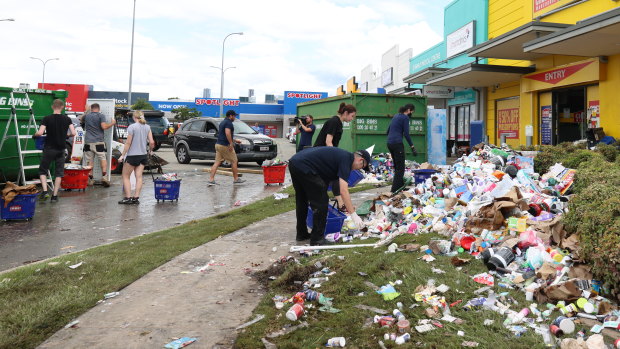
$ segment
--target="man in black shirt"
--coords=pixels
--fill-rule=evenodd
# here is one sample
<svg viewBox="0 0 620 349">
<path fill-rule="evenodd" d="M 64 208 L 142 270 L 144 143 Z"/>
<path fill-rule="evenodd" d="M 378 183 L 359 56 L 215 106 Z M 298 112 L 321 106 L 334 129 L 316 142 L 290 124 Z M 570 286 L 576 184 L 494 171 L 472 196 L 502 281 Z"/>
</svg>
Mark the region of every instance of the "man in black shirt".
<svg viewBox="0 0 620 349">
<path fill-rule="evenodd" d="M 44 117 L 42 121 L 39 129 L 32 137 L 39 137 L 46 133 L 46 139 L 43 154 L 39 168 L 39 173 L 43 191 L 39 199 L 44 202 L 50 195 L 48 191 L 47 180 L 46 175 L 49 169 L 51 162 L 55 161 L 55 176 L 54 189 L 50 201 L 54 202 L 58 201 L 58 193 L 64 173 L 65 152 L 66 146 L 66 139 L 70 129 L 70 136 L 75 136 L 76 134 L 73 124 L 69 117 L 65 114 L 61 114 L 64 104 L 63 100 L 55 99 L 52 105 L 53 114 Z"/>
<path fill-rule="evenodd" d="M 327 243 L 323 236 L 325 230 L 328 208 L 328 202 L 327 187 L 329 182 L 336 180 L 340 181 L 341 193 L 345 206 L 355 223 L 361 228 L 362 224 L 361 219 L 356 214 L 349 195 L 347 180 L 352 170 L 367 169 L 370 159 L 369 153 L 364 150 L 357 151 L 353 153 L 340 149 L 331 147 L 316 147 L 307 149 L 294 155 L 289 162 L 289 169 L 296 196 L 296 241 L 302 241 L 310 238 L 311 245 L 322 245 Z M 313 212 L 313 226 L 309 235 L 306 225 L 306 221 L 309 204 Z"/>
</svg>

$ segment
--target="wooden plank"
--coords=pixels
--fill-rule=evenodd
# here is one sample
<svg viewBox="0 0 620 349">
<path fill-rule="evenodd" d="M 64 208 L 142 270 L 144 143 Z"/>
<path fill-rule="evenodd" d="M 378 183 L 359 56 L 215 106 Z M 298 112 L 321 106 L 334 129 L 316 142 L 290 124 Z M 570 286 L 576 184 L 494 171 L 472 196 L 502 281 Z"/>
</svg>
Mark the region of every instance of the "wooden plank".
<svg viewBox="0 0 620 349">
<path fill-rule="evenodd" d="M 261 170 L 248 169 L 238 168 L 238 172 L 240 173 L 255 174 L 263 174 L 263 171 Z M 231 168 L 220 168 L 222 167 L 218 168 L 218 172 L 220 170 L 229 172 L 233 172 Z M 207 170 L 210 171 L 210 168 Z"/>
<path fill-rule="evenodd" d="M 228 176 L 233 176 L 233 173 L 228 171 L 223 171 L 225 170 L 218 169 L 216 172 L 216 174 Z M 205 168 L 201 171 L 204 172 L 211 172 L 211 168 Z M 242 177 L 244 175 L 240 173 L 239 172 L 238 177 Z"/>
</svg>

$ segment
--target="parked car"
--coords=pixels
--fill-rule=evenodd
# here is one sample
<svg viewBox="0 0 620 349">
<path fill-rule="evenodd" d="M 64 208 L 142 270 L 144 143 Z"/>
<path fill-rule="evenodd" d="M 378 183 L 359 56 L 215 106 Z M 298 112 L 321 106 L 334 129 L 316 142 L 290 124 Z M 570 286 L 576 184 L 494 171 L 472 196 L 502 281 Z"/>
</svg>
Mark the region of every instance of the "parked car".
<svg viewBox="0 0 620 349">
<path fill-rule="evenodd" d="M 158 150 L 162 144 L 172 145 L 173 141 L 172 137 L 174 132 L 174 129 L 168 119 L 164 116 L 164 112 L 158 110 L 154 111 L 148 110 L 143 110 L 144 116 L 147 123 L 151 129 L 155 143 L 154 151 Z M 116 114 L 117 126 L 116 124 L 115 138 L 123 140 L 127 138 L 126 128 L 133 123 L 133 111 L 123 108 L 125 109 L 118 109 Z"/>
<path fill-rule="evenodd" d="M 179 163 L 185 164 L 189 163 L 192 159 L 207 160 L 215 160 L 215 147 L 220 123 L 225 119 L 221 118 L 203 117 L 199 117 L 185 121 L 181 127 L 174 135 L 174 152 Z M 276 158 L 277 154 L 277 145 L 268 137 L 257 132 L 241 120 L 236 120 L 233 122 L 234 130 L 234 138 L 241 140 L 241 144 L 235 144 L 235 151 L 240 162 L 255 162 L 260 165 L 264 160 Z"/>
</svg>

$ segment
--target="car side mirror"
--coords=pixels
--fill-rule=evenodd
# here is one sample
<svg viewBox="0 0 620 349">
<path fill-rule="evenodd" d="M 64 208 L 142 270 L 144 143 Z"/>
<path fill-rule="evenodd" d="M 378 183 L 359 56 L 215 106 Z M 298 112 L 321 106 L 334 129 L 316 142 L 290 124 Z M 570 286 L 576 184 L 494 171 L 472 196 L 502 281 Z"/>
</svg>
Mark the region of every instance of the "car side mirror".
<svg viewBox="0 0 620 349">
<path fill-rule="evenodd" d="M 212 129 L 211 129 L 207 131 L 207 134 L 214 135 L 216 134 L 216 130 Z"/>
</svg>

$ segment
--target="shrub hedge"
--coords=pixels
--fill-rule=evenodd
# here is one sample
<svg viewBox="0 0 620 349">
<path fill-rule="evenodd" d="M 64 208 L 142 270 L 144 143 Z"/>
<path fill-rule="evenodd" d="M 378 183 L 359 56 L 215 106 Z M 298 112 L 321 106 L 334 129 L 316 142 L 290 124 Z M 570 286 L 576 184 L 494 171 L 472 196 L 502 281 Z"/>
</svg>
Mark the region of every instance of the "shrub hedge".
<svg viewBox="0 0 620 349">
<path fill-rule="evenodd" d="M 565 214 L 563 220 L 566 230 L 570 233 L 579 233 L 584 258 L 591 266 L 595 279 L 604 281 L 613 295 L 620 299 L 620 158 L 618 149 L 613 146 L 602 145 L 593 151 L 585 149 L 581 146 L 564 143 L 557 146 L 544 146 L 535 159 L 535 170 L 542 175 L 555 163 L 561 163 L 566 167 L 572 168 L 577 170 L 572 191 L 573 195 L 569 204 L 569 212 Z"/>
</svg>

